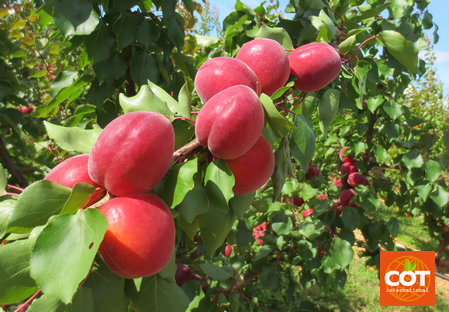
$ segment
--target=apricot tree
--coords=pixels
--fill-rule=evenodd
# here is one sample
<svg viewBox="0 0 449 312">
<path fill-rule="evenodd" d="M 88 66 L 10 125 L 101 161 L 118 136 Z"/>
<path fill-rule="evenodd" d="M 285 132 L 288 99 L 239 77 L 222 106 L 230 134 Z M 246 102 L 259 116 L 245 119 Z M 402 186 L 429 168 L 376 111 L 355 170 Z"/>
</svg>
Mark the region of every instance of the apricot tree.
<svg viewBox="0 0 449 312">
<path fill-rule="evenodd" d="M 278 5 L 250 7 L 237 0 L 234 11 L 223 21 L 223 38 L 200 35 L 185 36 L 202 4 L 195 1 L 58 0 L 54 1 L 1 1 L 0 14 L 5 26 L 0 31 L 5 46 L 0 49 L 0 111 L 1 147 L 0 195 L 0 303 L 5 311 L 144 311 L 269 311 L 273 303 L 260 297 L 261 292 L 281 290 L 289 310 L 316 310 L 315 302 L 294 300 L 302 290 L 332 278 L 343 288 L 357 242 L 353 230 L 360 229 L 365 239 L 369 266 L 379 264 L 380 249 L 396 250 L 397 218 L 384 220 L 373 215 L 383 199 L 388 207 L 423 207 L 412 212 L 435 222 L 442 239 L 449 201 L 446 170 L 449 125 L 440 122 L 429 136 L 415 130 L 423 122 L 417 110 L 402 103 L 403 94 L 413 79 L 423 76 L 427 65 L 417 54 L 425 47 L 424 30 L 433 27 L 432 16 L 427 10 L 428 1 L 338 0 L 291 1 L 285 9 L 292 19 L 278 13 Z M 58 38 L 60 53 L 37 41 Z M 33 143 L 32 158 L 18 150 Z M 20 161 L 28 158 L 32 173 L 26 174 Z M 88 157 L 87 163 L 70 166 L 71 161 Z M 438 154 L 424 153 L 438 142 Z M 16 110 L 31 103 L 32 113 Z M 50 147 L 39 154 L 33 145 Z M 262 55 L 252 52 L 253 48 L 265 51 Z"/>
</svg>

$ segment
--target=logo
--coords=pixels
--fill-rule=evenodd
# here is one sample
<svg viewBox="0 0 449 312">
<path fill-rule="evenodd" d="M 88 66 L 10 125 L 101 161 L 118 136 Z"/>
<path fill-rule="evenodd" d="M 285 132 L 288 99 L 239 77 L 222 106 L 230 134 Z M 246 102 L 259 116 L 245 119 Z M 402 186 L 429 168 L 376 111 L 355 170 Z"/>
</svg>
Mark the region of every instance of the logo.
<svg viewBox="0 0 449 312">
<path fill-rule="evenodd" d="M 435 306 L 435 255 L 433 251 L 380 251 L 380 306 Z"/>
</svg>

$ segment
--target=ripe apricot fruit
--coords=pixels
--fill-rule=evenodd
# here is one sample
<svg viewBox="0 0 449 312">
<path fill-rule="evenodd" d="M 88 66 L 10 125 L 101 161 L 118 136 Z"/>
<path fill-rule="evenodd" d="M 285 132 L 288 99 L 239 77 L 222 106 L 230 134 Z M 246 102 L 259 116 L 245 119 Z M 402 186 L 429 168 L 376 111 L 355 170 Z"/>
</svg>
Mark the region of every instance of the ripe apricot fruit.
<svg viewBox="0 0 449 312">
<path fill-rule="evenodd" d="M 263 129 L 264 123 L 264 110 L 257 94 L 249 87 L 242 85 L 230 87 L 220 92 L 211 98 L 201 109 L 197 117 L 195 129 L 196 136 L 201 145 L 207 146 L 212 154 L 216 157 L 222 159 L 234 159 L 246 153 L 256 142 L 259 138 Z"/>
<path fill-rule="evenodd" d="M 293 198 L 293 204 L 299 207 L 300 205 L 301 207 L 304 203 L 305 202 L 303 198 L 298 195 L 295 195 Z"/>
<path fill-rule="evenodd" d="M 229 57 L 216 57 L 207 61 L 200 66 L 195 77 L 194 84 L 198 95 L 204 104 L 215 95 L 220 92 L 232 86 L 241 85 L 246 85 L 255 91 L 260 96 L 260 84 L 255 73 L 243 62 L 237 59 Z"/>
<path fill-rule="evenodd" d="M 352 187 L 356 187 L 361 184 L 362 185 L 366 186 L 369 185 L 369 182 L 367 178 L 363 175 L 357 172 L 352 172 L 354 173 L 349 174 L 347 181 Z"/>
<path fill-rule="evenodd" d="M 238 195 L 245 195 L 253 192 L 264 185 L 270 178 L 274 170 L 275 160 L 272 148 L 269 142 L 264 137 L 260 135 L 258 140 L 251 149 L 241 156 L 235 159 L 226 160 L 226 162 L 235 177 L 235 184 L 233 188 L 233 192 Z"/>
<path fill-rule="evenodd" d="M 317 91 L 325 87 L 337 77 L 340 72 L 342 63 L 339 54 L 333 47 L 328 44 L 320 42 L 315 42 L 298 47 L 292 52 L 288 56 L 290 64 L 290 72 L 298 78 L 295 82 L 295 87 L 302 91 Z"/>
<path fill-rule="evenodd" d="M 254 71 L 261 85 L 261 92 L 270 96 L 278 89 L 285 85 L 290 75 L 290 66 L 287 54 L 282 46 L 275 40 L 267 38 L 259 38 L 243 44 L 235 58 L 242 61 L 246 64 Z M 265 60 L 262 63 L 261 60 Z"/>
<path fill-rule="evenodd" d="M 88 164 L 89 154 L 82 154 L 67 159 L 56 166 L 46 175 L 44 179 L 48 180 L 55 183 L 71 188 L 73 188 L 75 184 L 80 182 L 89 184 L 97 188 L 101 186 L 93 181 L 90 177 L 88 173 Z M 94 195 L 84 207 L 87 207 L 93 204 L 105 196 L 106 191 L 104 191 Z"/>
<path fill-rule="evenodd" d="M 351 200 L 356 193 L 353 189 L 345 189 L 340 193 L 339 198 L 340 204 L 343 206 L 348 206 Z"/>
<path fill-rule="evenodd" d="M 153 112 L 130 112 L 115 119 L 104 128 L 92 149 L 89 159 L 88 166 L 89 174 L 93 181 L 103 186 L 113 195 L 120 196 L 145 193 L 152 189 L 160 182 L 167 172 L 170 166 L 174 149 L 174 132 L 170 121 L 163 115 Z"/>
<path fill-rule="evenodd" d="M 231 255 L 232 251 L 232 246 L 228 244 L 229 245 L 226 245 L 224 253 L 225 256 L 228 257 Z"/>
<path fill-rule="evenodd" d="M 140 194 L 113 198 L 99 208 L 108 222 L 108 228 L 99 249 L 100 254 L 105 262 L 114 273 L 126 278 L 138 278 L 152 275 L 162 270 L 171 258 L 174 249 L 175 237 L 175 226 L 172 216 L 168 207 L 160 198 L 153 194 Z"/>
</svg>

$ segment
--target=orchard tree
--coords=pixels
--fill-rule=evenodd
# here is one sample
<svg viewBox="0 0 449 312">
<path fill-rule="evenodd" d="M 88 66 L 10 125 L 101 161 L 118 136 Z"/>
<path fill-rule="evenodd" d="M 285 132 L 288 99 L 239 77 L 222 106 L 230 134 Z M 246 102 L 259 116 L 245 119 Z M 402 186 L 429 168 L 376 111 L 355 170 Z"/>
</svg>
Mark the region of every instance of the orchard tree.
<svg viewBox="0 0 449 312">
<path fill-rule="evenodd" d="M 27 99 L 35 104 L 27 122 L 38 128 L 33 142 L 51 144 L 38 171 L 27 174 L 18 166 L 27 157 L 16 150 L 13 140 L 2 151 L 2 165 L 8 170 L 0 172 L 0 269 L 0 303 L 7 312 L 16 309 L 34 311 L 269 311 L 272 304 L 262 298 L 263 291 L 282 291 L 288 309 L 316 310 L 315 302 L 294 300 L 302 290 L 332 278 L 343 288 L 356 241 L 353 231 L 360 228 L 366 242 L 366 253 L 372 263 L 379 266 L 380 250 L 396 250 L 397 219 L 384 220 L 372 217 L 382 198 L 387 206 L 420 207 L 433 220 L 444 222 L 449 199 L 442 157 L 447 154 L 447 135 L 429 140 L 440 144 L 438 153 L 426 155 L 426 135 L 412 128 L 421 123 L 422 111 L 409 108 L 401 99 L 411 81 L 425 74 L 426 62 L 418 59 L 418 52 L 426 46 L 424 30 L 434 27 L 426 1 L 344 0 L 290 1 L 284 12 L 294 15 L 290 20 L 278 12 L 278 4 L 252 8 L 237 0 L 234 11 L 223 20 L 223 38 L 189 34 L 200 6 L 193 1 L 58 0 L 14 3 L 1 1 L 2 32 L 8 47 L 1 50 L 1 115 L 2 135 L 11 126 L 14 139 L 29 143 L 26 121 L 5 117 Z M 39 71 L 49 70 L 47 46 L 32 45 L 17 61 L 20 45 L 40 36 L 53 40 L 63 52 L 54 54 L 58 65 L 53 77 L 36 77 L 39 89 L 26 88 L 34 78 L 26 75 L 28 58 L 42 55 L 48 64 Z M 397 192 L 388 173 L 399 170 L 403 175 Z M 19 173 L 32 184 L 25 188 L 15 174 Z M 39 90 L 51 97 L 41 101 Z"/>
</svg>

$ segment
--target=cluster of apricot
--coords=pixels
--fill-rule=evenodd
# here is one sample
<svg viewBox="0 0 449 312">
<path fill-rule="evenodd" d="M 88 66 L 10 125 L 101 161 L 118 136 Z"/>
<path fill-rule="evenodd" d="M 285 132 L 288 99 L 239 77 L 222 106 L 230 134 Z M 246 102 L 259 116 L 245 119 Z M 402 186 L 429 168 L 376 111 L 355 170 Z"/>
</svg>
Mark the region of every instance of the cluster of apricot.
<svg viewBox="0 0 449 312">
<path fill-rule="evenodd" d="M 175 239 L 175 228 L 173 218 L 167 205 L 157 196 L 148 192 L 162 180 L 170 167 L 174 148 L 174 133 L 172 125 L 166 117 L 154 112 L 131 112 L 118 117 L 106 126 L 95 143 L 90 154 L 79 155 L 68 159 L 55 167 L 47 174 L 46 179 L 71 188 L 78 182 L 87 183 L 99 189 L 84 206 L 92 205 L 104 196 L 106 191 L 115 196 L 99 208 L 108 222 L 108 228 L 99 249 L 102 258 L 113 272 L 126 278 L 135 278 L 153 275 L 165 267 L 173 254 Z"/>
<path fill-rule="evenodd" d="M 354 195 L 356 195 L 354 188 L 360 185 L 369 185 L 369 182 L 365 175 L 359 173 L 354 155 L 345 155 L 345 152 L 350 148 L 344 147 L 340 152 L 340 158 L 343 163 L 340 168 L 340 172 L 341 176 L 333 178 L 333 183 L 336 187 L 344 189 L 340 192 L 339 199 L 334 202 L 332 209 L 336 209 L 336 213 L 340 215 L 343 211 L 343 208 L 347 206 L 357 207 L 353 200 Z M 348 184 L 351 188 L 346 188 Z"/>
</svg>

